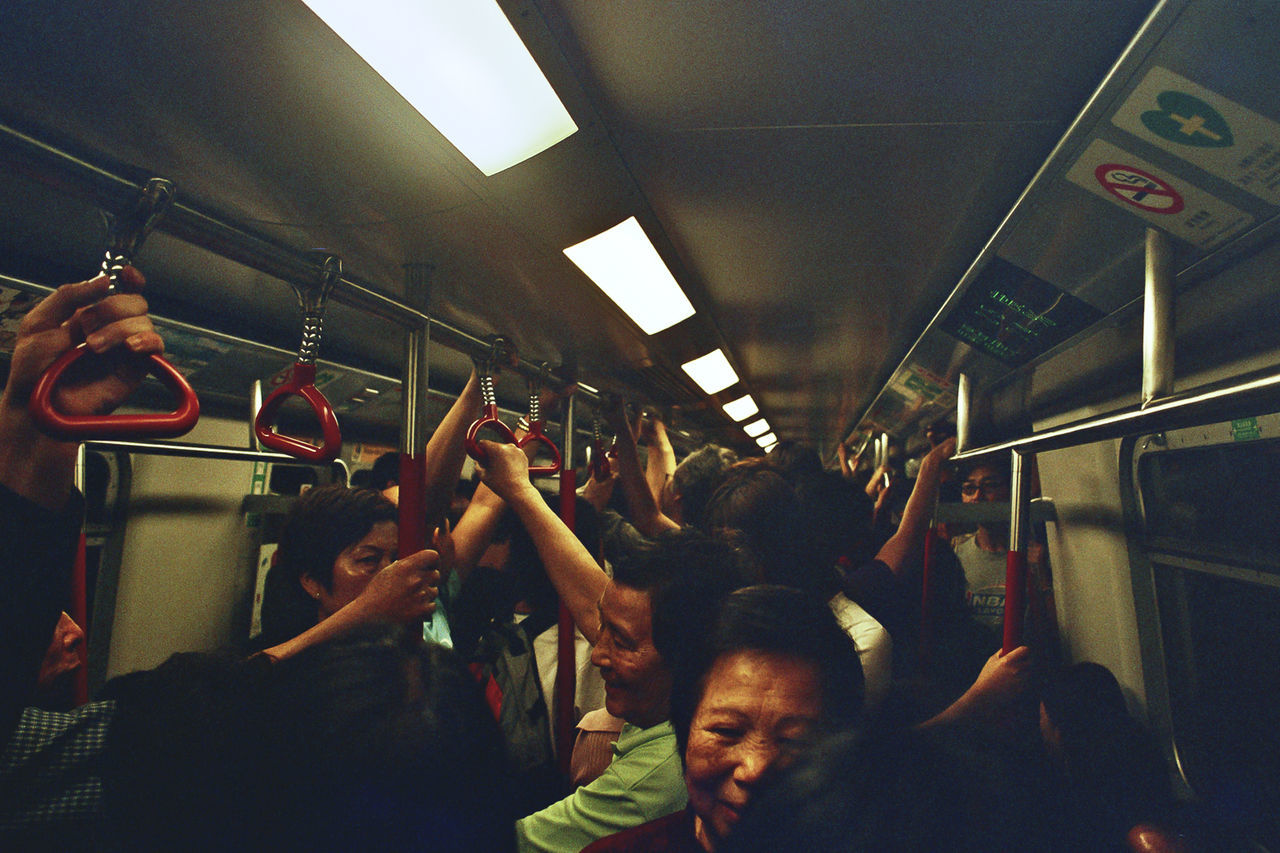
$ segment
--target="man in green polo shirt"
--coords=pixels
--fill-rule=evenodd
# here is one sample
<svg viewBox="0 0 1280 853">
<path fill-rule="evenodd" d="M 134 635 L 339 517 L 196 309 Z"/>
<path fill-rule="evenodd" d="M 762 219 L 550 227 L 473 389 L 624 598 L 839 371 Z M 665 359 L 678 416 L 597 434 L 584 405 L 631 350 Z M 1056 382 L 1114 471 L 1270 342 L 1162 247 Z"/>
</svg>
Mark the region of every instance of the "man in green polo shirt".
<svg viewBox="0 0 1280 853">
<path fill-rule="evenodd" d="M 684 808 L 688 798 L 674 732 L 668 720 L 673 655 L 697 642 L 696 631 L 709 619 L 719 599 L 753 580 L 740 565 L 732 547 L 691 530 L 673 531 L 617 563 L 611 580 L 529 482 L 525 454 L 514 446 L 483 442 L 489 458 L 483 480 L 511 506 L 530 534 L 560 596 L 593 647 L 592 662 L 600 668 L 605 685 L 607 711 L 625 721 L 609 767 L 599 778 L 549 807 L 516 822 L 517 838 L 521 851 L 577 851 L 597 839 Z"/>
</svg>

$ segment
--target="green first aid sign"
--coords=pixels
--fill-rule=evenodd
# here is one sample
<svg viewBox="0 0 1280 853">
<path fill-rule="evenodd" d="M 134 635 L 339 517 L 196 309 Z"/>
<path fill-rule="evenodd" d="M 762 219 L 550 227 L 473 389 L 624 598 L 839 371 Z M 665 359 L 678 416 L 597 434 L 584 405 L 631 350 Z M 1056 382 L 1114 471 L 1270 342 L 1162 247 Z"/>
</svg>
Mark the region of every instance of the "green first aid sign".
<svg viewBox="0 0 1280 853">
<path fill-rule="evenodd" d="M 1177 91 L 1164 91 L 1157 98 L 1158 109 L 1143 112 L 1140 120 L 1145 127 L 1158 136 L 1171 142 L 1198 147 L 1231 147 L 1234 143 L 1234 137 L 1225 119 L 1207 103 L 1191 95 Z"/>
</svg>

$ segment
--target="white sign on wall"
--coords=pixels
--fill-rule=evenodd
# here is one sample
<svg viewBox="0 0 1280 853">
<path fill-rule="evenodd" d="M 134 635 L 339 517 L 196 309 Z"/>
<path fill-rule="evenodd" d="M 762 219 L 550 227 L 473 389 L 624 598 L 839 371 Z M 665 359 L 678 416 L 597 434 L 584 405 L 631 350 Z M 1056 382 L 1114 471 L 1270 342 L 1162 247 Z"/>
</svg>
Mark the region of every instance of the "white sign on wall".
<svg viewBox="0 0 1280 853">
<path fill-rule="evenodd" d="M 1112 117 L 1113 124 L 1274 205 L 1280 205 L 1280 124 L 1164 68 L 1154 66 Z"/>
<path fill-rule="evenodd" d="M 1205 250 L 1216 248 L 1252 225 L 1254 218 L 1203 190 L 1103 140 L 1094 140 L 1067 173 L 1065 178 L 1090 192 Z"/>
</svg>

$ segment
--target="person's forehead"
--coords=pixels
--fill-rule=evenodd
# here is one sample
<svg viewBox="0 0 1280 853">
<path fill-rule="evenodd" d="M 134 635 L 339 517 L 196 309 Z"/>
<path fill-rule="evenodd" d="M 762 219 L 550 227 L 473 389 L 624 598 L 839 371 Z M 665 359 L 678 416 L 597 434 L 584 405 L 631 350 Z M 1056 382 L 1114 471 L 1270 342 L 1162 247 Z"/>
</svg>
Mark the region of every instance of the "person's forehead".
<svg viewBox="0 0 1280 853">
<path fill-rule="evenodd" d="M 647 592 L 623 585 L 610 580 L 601 598 L 600 607 L 602 615 L 607 619 L 640 639 L 647 637 L 651 634 L 652 609 L 650 597 Z"/>
<path fill-rule="evenodd" d="M 966 480 L 976 482 L 988 479 L 999 479 L 1003 480 L 1003 476 L 1000 471 L 995 468 L 987 466 L 977 466 L 970 471 Z"/>
<path fill-rule="evenodd" d="M 381 548 L 395 547 L 398 539 L 398 526 L 395 521 L 383 520 L 375 523 L 368 533 L 351 547 L 369 546 Z"/>
</svg>

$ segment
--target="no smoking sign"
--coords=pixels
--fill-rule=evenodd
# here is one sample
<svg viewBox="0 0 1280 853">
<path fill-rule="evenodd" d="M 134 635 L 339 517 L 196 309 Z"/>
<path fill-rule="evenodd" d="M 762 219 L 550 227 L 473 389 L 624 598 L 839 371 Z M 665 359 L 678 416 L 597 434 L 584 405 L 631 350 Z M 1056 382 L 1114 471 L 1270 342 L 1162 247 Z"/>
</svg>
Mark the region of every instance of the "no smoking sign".
<svg viewBox="0 0 1280 853">
<path fill-rule="evenodd" d="M 1097 167 L 1094 174 L 1098 182 L 1105 190 L 1128 204 L 1149 212 L 1166 215 L 1179 214 L 1185 207 L 1185 202 L 1179 193 L 1162 180 L 1140 169 L 1118 163 L 1104 163 Z"/>
<path fill-rule="evenodd" d="M 1066 173 L 1066 179 L 1096 196 L 1205 250 L 1217 248 L 1252 225 L 1254 218 L 1194 184 L 1145 161 L 1105 140 L 1095 139 Z"/>
</svg>

